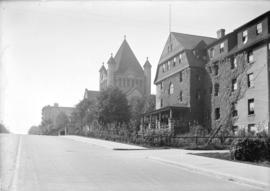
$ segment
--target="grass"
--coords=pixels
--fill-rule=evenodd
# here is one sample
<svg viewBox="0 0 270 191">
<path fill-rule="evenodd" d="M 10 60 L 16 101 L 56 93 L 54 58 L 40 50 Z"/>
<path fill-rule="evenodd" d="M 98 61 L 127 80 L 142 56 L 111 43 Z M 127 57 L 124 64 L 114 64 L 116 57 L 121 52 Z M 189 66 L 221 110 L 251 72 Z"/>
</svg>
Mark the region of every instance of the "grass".
<svg viewBox="0 0 270 191">
<path fill-rule="evenodd" d="M 219 159 L 223 160 L 227 160 L 229 161 L 243 163 L 250 164 L 254 165 L 267 167 L 270 168 L 270 163 L 269 161 L 259 162 L 253 162 L 241 161 L 231 160 L 231 156 L 229 152 L 222 153 L 216 152 L 212 153 L 193 153 L 193 155 L 203 156 L 206 157 Z"/>
</svg>

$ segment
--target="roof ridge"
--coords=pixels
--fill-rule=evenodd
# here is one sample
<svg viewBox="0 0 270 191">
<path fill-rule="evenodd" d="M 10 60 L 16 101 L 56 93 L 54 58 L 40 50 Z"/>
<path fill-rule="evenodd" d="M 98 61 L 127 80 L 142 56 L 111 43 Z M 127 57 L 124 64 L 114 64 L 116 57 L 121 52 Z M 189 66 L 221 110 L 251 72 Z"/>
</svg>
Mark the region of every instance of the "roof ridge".
<svg viewBox="0 0 270 191">
<path fill-rule="evenodd" d="M 208 38 L 217 39 L 217 38 L 206 36 L 199 35 L 191 34 L 184 33 L 176 32 L 171 32 L 171 33 L 184 35 L 191 36 L 201 37 Z"/>
</svg>

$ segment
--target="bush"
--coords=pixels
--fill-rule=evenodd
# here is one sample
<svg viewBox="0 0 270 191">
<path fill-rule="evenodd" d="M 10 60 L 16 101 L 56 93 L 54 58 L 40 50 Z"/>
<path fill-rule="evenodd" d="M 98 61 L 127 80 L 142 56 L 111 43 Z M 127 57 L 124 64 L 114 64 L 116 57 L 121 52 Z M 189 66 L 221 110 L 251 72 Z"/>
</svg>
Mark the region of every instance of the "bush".
<svg viewBox="0 0 270 191">
<path fill-rule="evenodd" d="M 270 139 L 252 138 L 245 138 L 243 139 L 236 139 L 232 144 L 230 149 L 231 157 L 234 160 L 238 160 L 255 162 L 267 160 L 268 159 L 269 161 L 269 157 L 270 151 L 269 153 L 270 146 L 270 142 L 269 144 Z"/>
</svg>

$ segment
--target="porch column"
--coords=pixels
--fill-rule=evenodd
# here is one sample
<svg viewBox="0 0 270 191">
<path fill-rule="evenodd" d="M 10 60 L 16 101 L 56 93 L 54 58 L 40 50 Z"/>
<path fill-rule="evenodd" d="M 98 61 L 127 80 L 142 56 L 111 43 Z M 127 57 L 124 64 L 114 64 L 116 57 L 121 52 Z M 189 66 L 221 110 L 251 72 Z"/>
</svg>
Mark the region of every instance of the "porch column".
<svg viewBox="0 0 270 191">
<path fill-rule="evenodd" d="M 158 125 L 158 129 L 161 129 L 161 113 L 159 113 L 159 120 Z"/>
</svg>

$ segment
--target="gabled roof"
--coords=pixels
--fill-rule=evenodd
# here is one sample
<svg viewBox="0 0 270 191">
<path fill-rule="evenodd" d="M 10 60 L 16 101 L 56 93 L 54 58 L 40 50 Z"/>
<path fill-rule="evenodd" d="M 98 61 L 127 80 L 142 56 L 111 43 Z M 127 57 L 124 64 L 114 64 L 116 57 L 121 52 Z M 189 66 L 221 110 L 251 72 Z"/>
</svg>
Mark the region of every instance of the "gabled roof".
<svg viewBox="0 0 270 191">
<path fill-rule="evenodd" d="M 116 65 L 115 72 L 118 73 L 122 74 L 122 75 L 127 73 L 131 74 L 130 73 L 136 76 L 140 77 L 144 76 L 144 73 L 142 68 L 133 52 L 130 47 L 125 38 L 114 58 Z"/>
<path fill-rule="evenodd" d="M 93 100 L 93 101 L 96 100 L 100 93 L 99 91 L 95 91 L 86 89 L 85 88 L 84 99 Z"/>
<path fill-rule="evenodd" d="M 186 34 L 182 33 L 171 32 L 167 40 L 161 55 L 159 62 L 159 64 L 168 58 L 184 50 L 191 50 L 195 48 L 200 42 L 204 42 L 207 45 L 216 40 L 215 38 L 202 36 Z M 168 46 L 171 45 L 172 45 L 172 49 L 169 53 L 168 50 Z"/>
<path fill-rule="evenodd" d="M 181 33 L 172 32 L 172 33 L 182 46 L 186 49 L 192 49 L 196 47 L 199 42 L 204 41 L 206 44 L 207 45 L 217 39 L 215 38 L 202 36 L 194 35 L 187 34 Z"/>
</svg>

